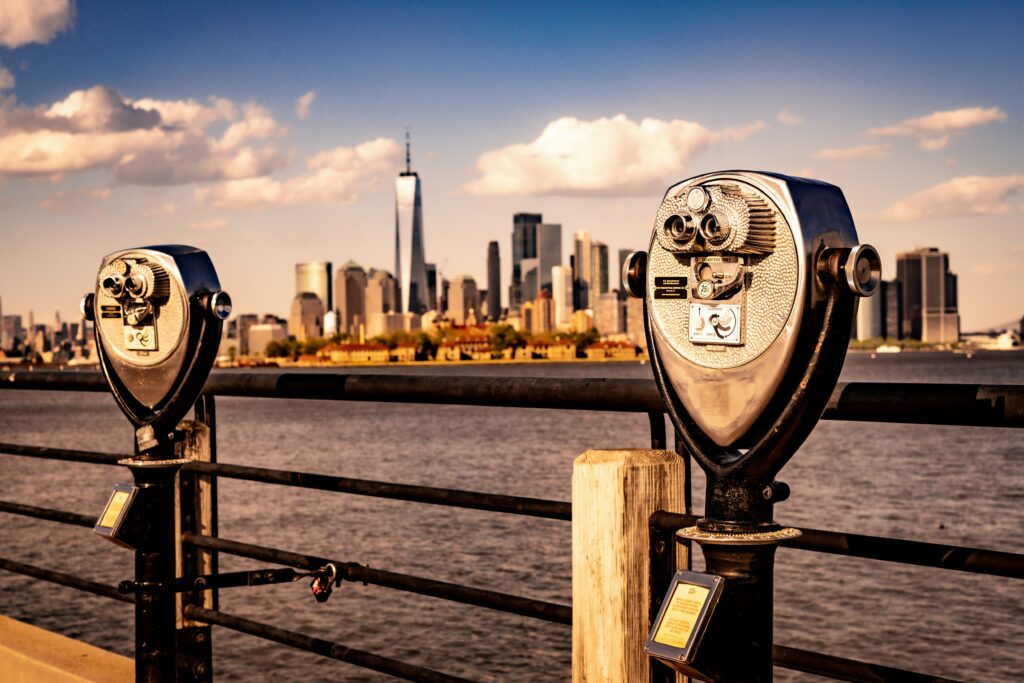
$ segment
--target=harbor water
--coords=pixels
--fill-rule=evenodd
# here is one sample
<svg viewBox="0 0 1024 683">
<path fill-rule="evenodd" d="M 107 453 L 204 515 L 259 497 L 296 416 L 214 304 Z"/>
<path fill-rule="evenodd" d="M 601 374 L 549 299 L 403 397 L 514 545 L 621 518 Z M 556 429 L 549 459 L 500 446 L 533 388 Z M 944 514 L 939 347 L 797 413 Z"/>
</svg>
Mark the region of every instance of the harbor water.
<svg viewBox="0 0 1024 683">
<path fill-rule="evenodd" d="M 562 500 L 569 500 L 573 458 L 588 448 L 643 448 L 649 446 L 647 415 L 527 409 L 233 398 L 217 398 L 219 460 L 223 462 Z M 1024 553 L 1024 450 L 1019 430 L 823 421 L 779 477 L 792 487 L 792 498 L 776 507 L 776 519 L 787 524 Z M 1024 669 L 1024 586 L 1017 580 L 840 557 L 783 548 L 777 556 L 775 638 L 781 644 L 970 681 L 1018 681 Z M 223 537 L 562 603 L 571 601 L 571 536 L 569 523 L 329 493 L 224 479 L 220 485 L 220 533 Z M 305 583 L 221 590 L 221 610 L 449 673 L 485 681 L 562 681 L 570 679 L 570 628 L 373 586 L 343 584 L 326 604 L 315 603 Z M 108 394 L 0 391 L 0 441 L 124 453 L 132 444 L 132 430 Z M 133 642 L 133 607 L 0 570 L 0 613 L 130 656 Z M 80 528 L 4 514 L 0 528 L 0 556 L 114 584 L 132 574 L 131 554 Z M 0 456 L 0 499 L 99 515 L 114 482 L 131 480 L 127 469 Z M 1024 384 L 1024 353 L 985 354 L 907 353 L 886 355 L 850 354 L 842 381 Z M 388 677 L 219 628 L 214 631 L 215 680 L 384 681 Z M 620 363 L 368 367 L 354 372 L 401 372 L 502 376 L 651 378 L 648 366 Z M 264 567 L 265 563 L 222 555 L 222 571 Z M 703 480 L 695 467 L 694 510 L 702 510 Z M 819 680 L 810 676 L 776 669 L 777 681 Z"/>
</svg>

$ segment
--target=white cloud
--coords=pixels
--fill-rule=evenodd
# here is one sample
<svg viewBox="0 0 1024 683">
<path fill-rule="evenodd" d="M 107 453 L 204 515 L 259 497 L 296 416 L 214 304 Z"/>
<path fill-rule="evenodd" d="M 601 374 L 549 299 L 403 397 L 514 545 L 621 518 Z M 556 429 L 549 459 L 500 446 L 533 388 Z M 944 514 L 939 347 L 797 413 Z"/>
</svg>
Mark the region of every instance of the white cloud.
<svg viewBox="0 0 1024 683">
<path fill-rule="evenodd" d="M 287 159 L 269 140 L 287 134 L 287 129 L 278 125 L 264 108 L 253 103 L 238 107 L 226 100 L 212 98 L 207 105 L 192 100 L 164 101 L 151 99 L 131 100 L 110 87 L 96 86 L 73 92 L 59 102 L 32 108 L 18 106 L 9 101 L 0 106 L 0 176 L 53 176 L 100 169 L 109 171 L 118 182 L 130 184 L 164 185 L 265 176 L 283 167 Z M 217 123 L 228 123 L 227 130 L 218 138 L 208 129 Z"/>
<path fill-rule="evenodd" d="M 218 208 L 253 208 L 276 205 L 342 204 L 354 202 L 361 191 L 393 173 L 401 153 L 399 146 L 393 139 L 378 138 L 353 147 L 338 147 L 315 155 L 307 160 L 305 173 L 291 179 L 279 180 L 267 177 L 255 177 L 196 188 L 194 195 L 200 205 Z"/>
<path fill-rule="evenodd" d="M 12 73 L 1 64 L 0 65 L 0 93 L 13 88 L 15 84 L 15 79 Z"/>
<path fill-rule="evenodd" d="M 208 232 L 223 230 L 228 226 L 228 220 L 218 218 L 204 221 L 198 221 L 190 223 L 190 229 L 197 231 Z"/>
<path fill-rule="evenodd" d="M 935 217 L 947 218 L 999 214 L 1006 213 L 1014 208 L 1010 200 L 1024 192 L 1024 175 L 1017 174 L 1005 176 L 974 176 L 956 177 L 910 196 L 893 204 L 882 213 L 883 218 L 895 221 L 912 221 Z"/>
<path fill-rule="evenodd" d="M 656 192 L 678 177 L 695 155 L 722 140 L 742 140 L 762 129 L 764 124 L 759 122 L 742 127 L 713 131 L 697 122 L 646 118 L 638 123 L 621 114 L 613 117 L 586 121 L 569 116 L 550 122 L 536 139 L 528 143 L 511 145 L 484 153 L 475 164 L 482 176 L 465 184 L 464 191 L 476 195 L 505 195 L 542 194 L 618 196 Z"/>
<path fill-rule="evenodd" d="M 75 14 L 74 6 L 70 0 L 3 0 L 0 4 L 0 45 L 10 48 L 16 48 L 29 43 L 46 43 L 73 21 Z"/>
<path fill-rule="evenodd" d="M 890 146 L 886 144 L 870 144 L 854 146 L 845 148 L 831 148 L 820 150 L 815 154 L 815 158 L 833 160 L 845 161 L 886 157 L 889 153 Z"/>
<path fill-rule="evenodd" d="M 920 147 L 928 151 L 937 151 L 945 148 L 952 136 L 971 128 L 1007 120 L 1007 115 L 998 106 L 985 109 L 977 106 L 952 110 L 934 112 L 925 116 L 907 119 L 900 123 L 883 127 L 870 129 L 866 134 L 870 137 L 893 136 L 906 136 L 916 138 Z"/>
<path fill-rule="evenodd" d="M 309 91 L 297 99 L 294 108 L 295 113 L 299 118 L 304 120 L 308 118 L 311 112 L 311 107 L 316 97 L 316 91 Z"/>
<path fill-rule="evenodd" d="M 777 121 L 782 124 L 792 126 L 802 125 L 804 122 L 804 116 L 791 112 L 788 108 L 784 108 L 777 116 Z"/>
</svg>

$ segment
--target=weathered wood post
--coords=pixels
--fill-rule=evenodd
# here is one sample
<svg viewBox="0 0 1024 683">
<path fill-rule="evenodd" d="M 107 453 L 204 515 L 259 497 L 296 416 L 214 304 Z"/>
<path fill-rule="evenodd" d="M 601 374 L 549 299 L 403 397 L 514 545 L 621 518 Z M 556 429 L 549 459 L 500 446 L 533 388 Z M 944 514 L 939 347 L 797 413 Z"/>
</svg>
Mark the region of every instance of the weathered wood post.
<svg viewBox="0 0 1024 683">
<path fill-rule="evenodd" d="M 215 574 L 217 570 L 214 551 L 185 546 L 180 543 L 181 534 L 187 532 L 206 535 L 216 535 L 214 479 L 211 475 L 180 472 L 176 516 L 178 527 L 177 577 Z M 212 635 L 210 625 L 184 618 L 183 607 L 189 604 L 216 610 L 216 589 L 177 594 L 177 605 L 178 681 L 198 683 L 212 680 Z M 215 462 L 215 444 L 211 426 L 205 422 L 213 419 L 213 396 L 202 396 L 197 407 L 197 420 L 181 422 L 178 427 L 186 436 L 179 448 L 181 457 L 190 461 Z"/>
<path fill-rule="evenodd" d="M 649 520 L 654 511 L 684 512 L 684 462 L 675 452 L 661 450 L 590 450 L 577 457 L 574 463 L 572 483 L 573 683 L 619 681 L 650 681 L 650 661 L 643 648 L 649 625 L 650 588 L 649 584 L 650 558 Z M 686 557 L 678 557 L 677 564 L 684 568 Z"/>
</svg>

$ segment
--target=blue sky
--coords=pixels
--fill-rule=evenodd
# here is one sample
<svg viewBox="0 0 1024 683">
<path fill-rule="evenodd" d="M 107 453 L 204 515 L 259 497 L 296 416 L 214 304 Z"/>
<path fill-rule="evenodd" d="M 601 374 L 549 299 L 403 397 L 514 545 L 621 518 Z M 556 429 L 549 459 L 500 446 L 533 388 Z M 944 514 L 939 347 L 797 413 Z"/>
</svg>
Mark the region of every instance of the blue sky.
<svg viewBox="0 0 1024 683">
<path fill-rule="evenodd" d="M 964 330 L 1005 322 L 1024 314 L 1022 195 L 1024 191 L 1024 4 L 1018 3 L 578 3 L 157 3 L 0 0 L 0 289 L 5 311 L 72 317 L 105 252 L 144 243 L 188 242 L 209 250 L 238 311 L 286 313 L 292 295 L 294 262 L 317 259 L 393 267 L 393 177 L 400 168 L 403 130 L 412 128 L 414 166 L 423 180 L 427 256 L 449 277 L 465 273 L 484 279 L 487 241 L 498 239 L 507 274 L 512 213 L 533 210 L 562 225 L 566 256 L 572 231 L 585 229 L 614 249 L 644 247 L 661 194 L 670 183 L 698 173 L 725 168 L 764 169 L 816 177 L 844 188 L 863 240 L 877 245 L 892 277 L 895 253 L 921 245 L 945 248 L 959 276 Z"/>
</svg>

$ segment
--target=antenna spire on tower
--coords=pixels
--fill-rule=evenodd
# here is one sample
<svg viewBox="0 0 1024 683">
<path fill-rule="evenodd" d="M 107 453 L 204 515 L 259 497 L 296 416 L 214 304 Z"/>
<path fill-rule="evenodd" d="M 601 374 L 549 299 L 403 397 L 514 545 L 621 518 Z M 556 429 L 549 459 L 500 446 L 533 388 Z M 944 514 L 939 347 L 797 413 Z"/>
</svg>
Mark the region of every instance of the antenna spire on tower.
<svg viewBox="0 0 1024 683">
<path fill-rule="evenodd" d="M 409 128 L 407 127 L 405 136 L 406 140 L 406 173 L 411 173 L 410 146 L 410 139 Z"/>
</svg>

